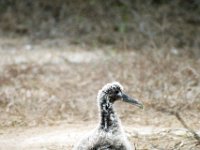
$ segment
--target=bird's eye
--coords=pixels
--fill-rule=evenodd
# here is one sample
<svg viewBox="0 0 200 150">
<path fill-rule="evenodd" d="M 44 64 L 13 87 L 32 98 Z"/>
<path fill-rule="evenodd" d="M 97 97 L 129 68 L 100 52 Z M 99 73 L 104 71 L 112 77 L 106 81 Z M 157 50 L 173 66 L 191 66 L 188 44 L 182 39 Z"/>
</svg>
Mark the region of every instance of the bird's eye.
<svg viewBox="0 0 200 150">
<path fill-rule="evenodd" d="M 118 94 L 119 92 L 120 91 L 115 91 L 115 94 Z"/>
</svg>

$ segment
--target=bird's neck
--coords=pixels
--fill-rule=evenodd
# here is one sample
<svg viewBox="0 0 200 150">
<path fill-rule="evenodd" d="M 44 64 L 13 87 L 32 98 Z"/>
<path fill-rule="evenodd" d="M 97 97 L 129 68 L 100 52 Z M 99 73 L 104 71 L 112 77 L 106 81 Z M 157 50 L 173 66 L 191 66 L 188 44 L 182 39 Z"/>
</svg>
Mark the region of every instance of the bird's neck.
<svg viewBox="0 0 200 150">
<path fill-rule="evenodd" d="M 115 129 L 119 127 L 119 123 L 118 123 L 119 121 L 117 116 L 115 112 L 114 111 L 113 107 L 113 103 L 108 102 L 108 100 L 104 97 L 101 102 L 100 105 L 100 128 L 105 131 L 107 132 Z"/>
</svg>

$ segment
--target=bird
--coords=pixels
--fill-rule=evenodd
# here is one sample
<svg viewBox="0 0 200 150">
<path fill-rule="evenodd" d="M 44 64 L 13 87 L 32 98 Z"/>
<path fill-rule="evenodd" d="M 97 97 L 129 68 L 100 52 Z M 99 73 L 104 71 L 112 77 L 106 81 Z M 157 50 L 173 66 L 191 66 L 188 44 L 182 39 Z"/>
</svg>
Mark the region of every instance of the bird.
<svg viewBox="0 0 200 150">
<path fill-rule="evenodd" d="M 99 117 L 100 119 L 97 127 L 90 133 L 84 137 L 80 140 L 77 145 L 74 146 L 73 150 L 132 150 L 136 147 L 132 147 L 126 136 L 121 124 L 121 122 L 114 110 L 113 106 L 115 102 L 120 101 L 126 102 L 137 106 L 140 108 L 143 108 L 143 103 L 138 100 L 129 96 L 124 92 L 123 87 L 120 83 L 115 81 L 115 82 L 108 83 L 102 87 L 103 88 L 99 90 L 97 97 L 97 101 L 99 109 Z"/>
</svg>

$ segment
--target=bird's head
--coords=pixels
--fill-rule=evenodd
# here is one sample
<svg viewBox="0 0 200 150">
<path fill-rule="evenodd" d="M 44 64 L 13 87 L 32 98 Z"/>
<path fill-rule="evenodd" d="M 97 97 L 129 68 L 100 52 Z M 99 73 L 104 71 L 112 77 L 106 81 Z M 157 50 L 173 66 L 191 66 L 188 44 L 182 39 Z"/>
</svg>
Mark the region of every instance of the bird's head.
<svg viewBox="0 0 200 150">
<path fill-rule="evenodd" d="M 143 108 L 143 104 L 139 101 L 136 99 L 130 97 L 126 94 L 124 93 L 123 88 L 121 84 L 117 82 L 111 82 L 113 83 L 109 83 L 104 86 L 103 87 L 99 92 L 98 94 L 98 98 L 101 104 L 102 103 L 104 102 L 102 101 L 109 103 L 114 103 L 116 101 L 120 100 L 126 102 L 127 102 L 134 105 L 140 107 L 138 108 Z"/>
</svg>

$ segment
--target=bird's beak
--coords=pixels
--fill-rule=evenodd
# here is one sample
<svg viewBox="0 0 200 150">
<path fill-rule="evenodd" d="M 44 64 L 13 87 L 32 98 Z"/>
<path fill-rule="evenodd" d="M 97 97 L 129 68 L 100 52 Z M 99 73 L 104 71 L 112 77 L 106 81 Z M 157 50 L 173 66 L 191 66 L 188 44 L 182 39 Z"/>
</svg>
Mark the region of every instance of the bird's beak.
<svg viewBox="0 0 200 150">
<path fill-rule="evenodd" d="M 143 105 L 139 100 L 135 99 L 134 99 L 130 97 L 124 93 L 122 93 L 122 98 L 124 102 L 127 102 L 131 104 L 135 105 L 140 108 L 143 109 Z"/>
</svg>

